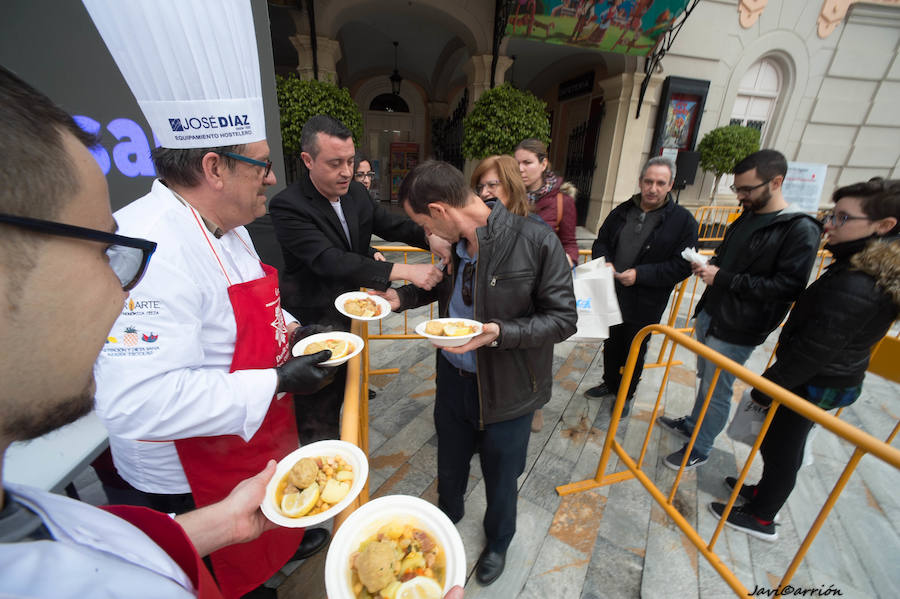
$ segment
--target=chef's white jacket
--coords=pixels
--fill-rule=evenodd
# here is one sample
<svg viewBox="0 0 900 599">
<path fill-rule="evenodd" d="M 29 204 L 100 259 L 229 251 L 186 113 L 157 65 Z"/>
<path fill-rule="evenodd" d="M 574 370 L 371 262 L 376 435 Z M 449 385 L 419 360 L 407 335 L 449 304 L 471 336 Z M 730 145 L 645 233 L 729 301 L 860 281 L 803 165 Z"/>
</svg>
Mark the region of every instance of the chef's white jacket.
<svg viewBox="0 0 900 599">
<path fill-rule="evenodd" d="M 196 593 L 189 577 L 171 557 L 139 529 L 122 519 L 85 503 L 28 487 L 8 484 L 5 489 L 12 497 L 29 508 L 41 518 L 54 540 L 29 541 L 0 543 L 0 597 L 37 597 L 51 599 L 70 597 L 114 598 L 121 597 L 154 599 L 195 597 Z"/>
<path fill-rule="evenodd" d="M 275 368 L 229 372 L 236 338 L 236 324 L 227 291 L 228 286 L 265 276 L 246 228 L 238 227 L 217 238 L 198 223 L 199 215 L 157 179 L 150 193 L 115 213 L 120 234 L 157 241 L 158 247 L 140 284 L 132 290 L 95 366 L 96 411 L 110 432 L 110 446 L 118 473 L 135 488 L 146 492 L 168 494 L 191 492 L 172 439 L 233 434 L 249 440 L 261 425 L 277 387 Z M 272 335 L 286 335 L 286 325 L 296 320 L 286 312 L 280 317 L 280 306 L 273 306 Z"/>
</svg>

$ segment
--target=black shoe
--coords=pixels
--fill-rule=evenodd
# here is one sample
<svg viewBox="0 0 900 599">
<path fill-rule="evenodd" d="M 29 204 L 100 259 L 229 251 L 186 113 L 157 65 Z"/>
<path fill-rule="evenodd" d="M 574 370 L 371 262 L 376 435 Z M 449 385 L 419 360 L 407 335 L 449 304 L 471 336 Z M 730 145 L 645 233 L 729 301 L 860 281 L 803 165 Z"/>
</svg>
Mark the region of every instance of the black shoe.
<svg viewBox="0 0 900 599">
<path fill-rule="evenodd" d="M 325 528 L 314 528 L 310 529 L 306 529 L 302 540 L 295 553 L 289 561 L 296 561 L 305 559 L 319 552 L 327 545 L 330 538 L 330 534 Z"/>
<path fill-rule="evenodd" d="M 757 486 L 755 485 L 747 485 L 743 485 L 739 494 L 739 498 L 747 502 L 751 501 L 755 497 Z M 731 492 L 736 484 L 737 480 L 735 477 L 725 477 L 724 482 L 725 487 Z M 781 519 L 779 511 L 774 518 L 774 522 L 779 523 Z"/>
<path fill-rule="evenodd" d="M 372 388 L 368 389 L 368 399 L 370 400 L 374 399 L 377 395 L 376 390 L 375 392 Z"/>
<path fill-rule="evenodd" d="M 505 552 L 490 551 L 487 547 L 482 552 L 478 560 L 476 568 L 476 579 L 481 585 L 486 586 L 494 582 L 503 572 L 505 565 Z"/>
<path fill-rule="evenodd" d="M 590 388 L 584 392 L 584 396 L 589 399 L 600 399 L 609 395 L 615 395 L 615 392 L 611 391 L 605 383 L 600 384 L 600 385 Z"/>
<path fill-rule="evenodd" d="M 664 465 L 669 468 L 677 471 L 681 467 L 681 463 L 684 458 L 686 445 L 679 450 L 665 457 L 663 461 Z M 693 470 L 707 462 L 709 458 L 692 449 L 690 456 L 684 466 L 684 471 L 688 471 Z"/>
<path fill-rule="evenodd" d="M 726 525 L 732 528 L 739 530 L 757 538 L 767 541 L 775 541 L 778 537 L 774 523 L 764 524 L 759 521 L 745 506 L 733 506 L 726 521 Z M 720 520 L 723 512 L 726 504 L 716 502 L 708 503 L 710 511 Z"/>
<path fill-rule="evenodd" d="M 687 439 L 689 439 L 693 431 L 686 423 L 686 417 L 676 418 L 671 418 L 663 416 L 659 416 L 656 421 L 665 428 Z"/>
</svg>

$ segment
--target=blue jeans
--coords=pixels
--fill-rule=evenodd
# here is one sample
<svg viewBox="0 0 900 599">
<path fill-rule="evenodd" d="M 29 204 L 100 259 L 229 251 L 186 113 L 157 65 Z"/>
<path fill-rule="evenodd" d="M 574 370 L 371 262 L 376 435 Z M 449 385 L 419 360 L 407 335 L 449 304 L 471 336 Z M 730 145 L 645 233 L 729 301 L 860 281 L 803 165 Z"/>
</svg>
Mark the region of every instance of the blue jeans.
<svg viewBox="0 0 900 599">
<path fill-rule="evenodd" d="M 704 456 L 709 455 L 716 437 L 725 427 L 729 416 L 735 376 L 723 369 L 720 374 L 694 446 L 694 451 Z M 695 336 L 697 340 L 712 349 L 742 365 L 747 361 L 755 347 L 729 343 L 708 335 L 710 315 L 702 310 L 695 318 Z M 697 361 L 697 376 L 699 380 L 699 386 L 692 412 L 686 419 L 686 423 L 692 430 L 695 426 L 716 369 L 716 365 L 698 356 Z"/>
</svg>

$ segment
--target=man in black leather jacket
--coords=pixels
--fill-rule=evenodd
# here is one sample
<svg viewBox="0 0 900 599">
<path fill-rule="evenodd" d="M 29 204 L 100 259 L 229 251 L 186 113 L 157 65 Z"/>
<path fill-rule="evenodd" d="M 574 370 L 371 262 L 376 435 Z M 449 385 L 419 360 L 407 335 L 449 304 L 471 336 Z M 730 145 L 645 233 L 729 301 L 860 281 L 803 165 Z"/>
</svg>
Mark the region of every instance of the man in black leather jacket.
<svg viewBox="0 0 900 599">
<path fill-rule="evenodd" d="M 788 206 L 782 194 L 782 186 L 787 170 L 787 160 L 776 150 L 761 150 L 742 160 L 734 169 L 735 181 L 731 188 L 736 192 L 744 210 L 739 218 L 729 226 L 722 243 L 708 264 L 693 264 L 693 271 L 707 286 L 695 312 L 695 335 L 698 340 L 740 364 L 744 364 L 755 348 L 777 327 L 806 286 L 819 244 L 821 224 L 813 218 Z M 706 463 L 715 439 L 728 421 L 734 376 L 726 371 L 721 371 L 698 435 L 685 467 L 688 471 Z M 691 435 L 697 422 L 716 369 L 715 365 L 699 357 L 697 361 L 698 390 L 691 415 L 681 418 L 658 417 L 661 425 L 687 438 Z M 664 464 L 675 471 L 679 468 L 686 452 L 686 446 L 664 458 Z"/>
<path fill-rule="evenodd" d="M 676 204 L 670 194 L 674 180 L 676 166 L 670 158 L 653 157 L 644 165 L 639 180 L 640 192 L 613 209 L 602 224 L 592 248 L 592 259 L 603 257 L 615 273 L 615 289 L 623 319 L 622 323 L 611 327 L 603 348 L 603 384 L 589 389 L 584 394 L 591 400 L 618 393 L 622 377 L 620 370 L 625 365 L 634 337 L 643 327 L 659 322 L 675 285 L 691 275 L 690 263 L 681 257 L 682 250 L 697 245 L 698 224 L 686 209 Z M 622 416 L 627 416 L 630 411 L 631 402 L 641 375 L 650 336 L 646 336 L 640 347 Z"/>
<path fill-rule="evenodd" d="M 516 530 L 517 477 L 524 471 L 532 414 L 551 398 L 553 346 L 575 333 L 577 318 L 571 275 L 563 248 L 552 229 L 528 219 L 510 214 L 500 201 L 488 206 L 466 186 L 461 172 L 445 162 L 428 161 L 415 168 L 401 185 L 400 196 L 406 213 L 426 230 L 453 243 L 453 272 L 429 292 L 409 285 L 383 293 L 395 311 L 411 308 L 438 300 L 441 317 L 469 318 L 484 322 L 482 332 L 462 346 L 438 351 L 434 420 L 438 437 L 438 483 L 439 507 L 456 523 L 462 518 L 471 457 L 478 450 L 486 488 L 487 508 L 484 523 L 487 543 L 477 563 L 476 578 L 482 584 L 490 584 L 504 571 L 506 551 Z"/>
</svg>

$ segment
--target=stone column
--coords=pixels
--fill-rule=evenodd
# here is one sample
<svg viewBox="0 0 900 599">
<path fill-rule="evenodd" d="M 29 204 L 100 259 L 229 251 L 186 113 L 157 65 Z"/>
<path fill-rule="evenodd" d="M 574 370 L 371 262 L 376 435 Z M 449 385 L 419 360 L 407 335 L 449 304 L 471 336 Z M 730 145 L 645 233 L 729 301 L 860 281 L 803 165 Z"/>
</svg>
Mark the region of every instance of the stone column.
<svg viewBox="0 0 900 599">
<path fill-rule="evenodd" d="M 490 70 L 492 59 L 492 55 L 478 55 L 471 57 L 464 67 L 464 71 L 467 77 L 467 86 L 470 92 L 470 106 L 474 104 L 483 92 L 490 89 Z M 506 71 L 513 65 L 513 59 L 507 56 L 499 56 L 495 74 L 495 86 L 499 86 L 503 83 Z"/>
<path fill-rule="evenodd" d="M 319 80 L 338 84 L 336 65 L 342 56 L 339 42 L 328 38 L 317 37 L 317 56 Z M 301 79 L 310 80 L 314 78 L 314 73 L 312 56 L 311 39 L 309 35 L 299 33 L 288 37 L 298 53 L 298 62 L 297 71 Z"/>
<path fill-rule="evenodd" d="M 596 167 L 592 184 L 592 196 L 585 225 L 588 230 L 597 231 L 611 209 L 638 191 L 638 180 L 643 163 L 647 158 L 644 154 L 645 141 L 655 119 L 662 77 L 656 76 L 652 78 L 645 96 L 640 118 L 635 118 L 642 79 L 642 74 L 624 73 L 599 82 L 605 97 L 605 114 L 598 135 Z"/>
</svg>

